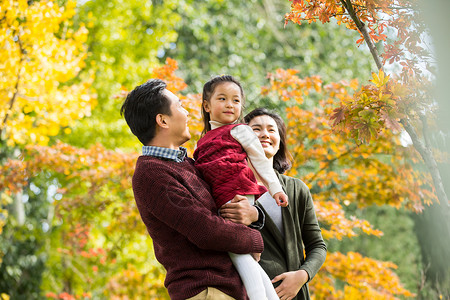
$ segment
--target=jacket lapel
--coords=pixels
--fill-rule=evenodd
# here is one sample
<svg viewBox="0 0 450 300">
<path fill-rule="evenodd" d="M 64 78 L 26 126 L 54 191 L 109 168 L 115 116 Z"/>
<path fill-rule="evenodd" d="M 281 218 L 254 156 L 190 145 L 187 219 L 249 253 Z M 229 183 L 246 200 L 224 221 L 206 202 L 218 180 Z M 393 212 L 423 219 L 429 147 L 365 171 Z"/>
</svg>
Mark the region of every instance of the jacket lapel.
<svg viewBox="0 0 450 300">
<path fill-rule="evenodd" d="M 285 254 L 287 266 L 290 271 L 296 270 L 300 267 L 302 259 L 303 253 L 303 246 L 299 244 L 301 240 L 301 234 L 299 230 L 295 230 L 296 224 L 295 220 L 293 216 L 293 211 L 297 210 L 296 206 L 291 204 L 287 207 L 282 208 L 282 212 L 283 224 L 285 232 L 285 236 L 290 237 L 289 239 L 285 239 L 284 243 L 285 247 Z"/>
</svg>

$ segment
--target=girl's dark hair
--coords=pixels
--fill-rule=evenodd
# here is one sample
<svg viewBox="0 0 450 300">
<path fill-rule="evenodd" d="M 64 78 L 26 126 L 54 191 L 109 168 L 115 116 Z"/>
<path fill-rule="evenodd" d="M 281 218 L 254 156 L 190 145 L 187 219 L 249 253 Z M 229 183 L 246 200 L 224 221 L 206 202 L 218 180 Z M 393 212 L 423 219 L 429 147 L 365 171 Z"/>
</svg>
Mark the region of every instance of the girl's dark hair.
<svg viewBox="0 0 450 300">
<path fill-rule="evenodd" d="M 204 107 L 204 101 L 209 102 L 216 87 L 221 84 L 228 82 L 234 83 L 240 88 L 242 99 L 242 106 L 240 119 L 242 117 L 242 113 L 244 110 L 245 102 L 245 98 L 243 89 L 239 81 L 230 75 L 222 75 L 214 77 L 204 84 L 203 88 L 202 99 L 202 117 L 204 124 L 204 128 L 201 134 L 202 136 L 212 129 L 209 123 L 210 119 L 210 115 L 206 111 Z"/>
<path fill-rule="evenodd" d="M 277 125 L 280 137 L 280 147 L 278 151 L 275 155 L 273 159 L 273 168 L 281 174 L 290 169 L 292 165 L 292 157 L 287 148 L 286 133 L 286 127 L 284 122 L 282 118 L 276 113 L 268 110 L 264 108 L 257 108 L 247 114 L 244 118 L 244 122 L 247 124 L 256 117 L 261 116 L 269 116 L 274 120 Z"/>
</svg>

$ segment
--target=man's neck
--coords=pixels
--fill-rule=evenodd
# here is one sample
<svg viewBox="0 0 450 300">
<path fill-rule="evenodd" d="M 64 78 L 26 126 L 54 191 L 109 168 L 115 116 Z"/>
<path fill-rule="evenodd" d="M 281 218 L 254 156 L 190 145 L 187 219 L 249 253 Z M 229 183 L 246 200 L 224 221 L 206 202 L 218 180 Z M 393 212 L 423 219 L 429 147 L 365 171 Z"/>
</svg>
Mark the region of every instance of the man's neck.
<svg viewBox="0 0 450 300">
<path fill-rule="evenodd" d="M 150 141 L 146 146 L 152 146 L 166 148 L 178 150 L 181 145 L 179 143 L 172 141 L 169 139 L 165 137 L 156 137 Z"/>
</svg>

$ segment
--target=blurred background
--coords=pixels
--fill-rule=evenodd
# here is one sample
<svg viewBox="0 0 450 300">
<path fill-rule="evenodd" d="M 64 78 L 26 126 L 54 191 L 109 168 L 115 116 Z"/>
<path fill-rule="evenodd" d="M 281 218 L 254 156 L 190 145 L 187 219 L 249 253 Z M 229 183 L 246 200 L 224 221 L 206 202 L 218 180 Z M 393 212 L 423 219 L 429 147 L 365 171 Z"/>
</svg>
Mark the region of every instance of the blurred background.
<svg viewBox="0 0 450 300">
<path fill-rule="evenodd" d="M 449 216 L 450 170 L 450 108 L 447 89 L 449 79 L 448 34 L 450 5 L 441 0 L 420 3 L 396 0 L 371 1 L 207 0 L 203 1 L 43 0 L 39 1 L 1 0 L 0 8 L 0 299 L 169 299 L 164 284 L 165 270 L 155 259 L 151 241 L 137 211 L 131 188 L 131 176 L 142 145 L 131 133 L 119 112 L 127 92 L 151 78 L 162 78 L 172 92 L 177 93 L 190 113 L 190 129 L 193 137 L 186 145 L 191 153 L 201 133 L 200 94 L 204 83 L 214 75 L 229 74 L 241 80 L 246 96 L 246 112 L 257 107 L 268 107 L 283 116 L 288 127 L 288 144 L 295 163 L 288 174 L 303 180 L 311 189 L 317 214 L 329 251 L 325 265 L 309 285 L 314 299 L 450 299 L 450 220 Z"/>
</svg>

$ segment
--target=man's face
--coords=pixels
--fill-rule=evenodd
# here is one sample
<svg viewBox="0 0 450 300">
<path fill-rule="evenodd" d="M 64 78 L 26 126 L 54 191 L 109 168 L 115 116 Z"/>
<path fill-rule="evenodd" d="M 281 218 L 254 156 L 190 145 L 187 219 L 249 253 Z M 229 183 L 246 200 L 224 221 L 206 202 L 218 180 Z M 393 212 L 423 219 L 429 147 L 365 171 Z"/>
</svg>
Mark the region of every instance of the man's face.
<svg viewBox="0 0 450 300">
<path fill-rule="evenodd" d="M 167 98 L 170 102 L 170 106 L 171 116 L 168 117 L 170 135 L 177 144 L 181 145 L 190 139 L 191 137 L 188 126 L 187 127 L 188 119 L 188 113 L 183 107 L 179 98 L 171 92 L 165 88 L 164 93 Z"/>
</svg>

